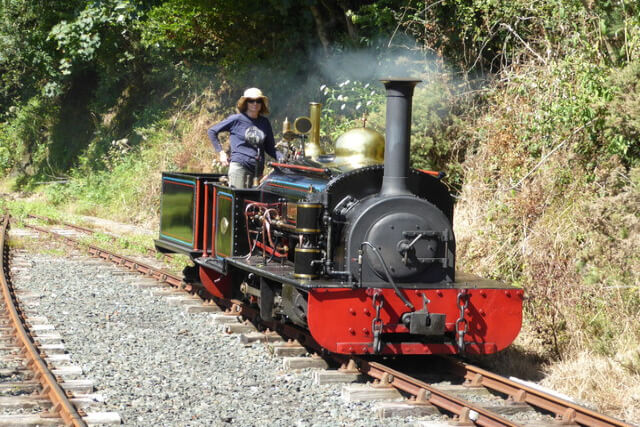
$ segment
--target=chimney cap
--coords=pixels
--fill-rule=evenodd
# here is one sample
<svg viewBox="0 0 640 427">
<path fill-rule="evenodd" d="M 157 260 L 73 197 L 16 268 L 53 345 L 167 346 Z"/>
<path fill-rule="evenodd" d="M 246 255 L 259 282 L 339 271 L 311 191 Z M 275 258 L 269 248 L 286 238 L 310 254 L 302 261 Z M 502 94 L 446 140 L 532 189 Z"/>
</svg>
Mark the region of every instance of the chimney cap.
<svg viewBox="0 0 640 427">
<path fill-rule="evenodd" d="M 383 78 L 379 80 L 385 84 L 393 82 L 403 83 L 402 82 L 418 84 L 418 83 L 422 82 L 422 80 L 413 78 L 409 78 L 407 77 L 403 78 L 397 77 L 399 78 L 391 77 L 388 78 Z"/>
</svg>

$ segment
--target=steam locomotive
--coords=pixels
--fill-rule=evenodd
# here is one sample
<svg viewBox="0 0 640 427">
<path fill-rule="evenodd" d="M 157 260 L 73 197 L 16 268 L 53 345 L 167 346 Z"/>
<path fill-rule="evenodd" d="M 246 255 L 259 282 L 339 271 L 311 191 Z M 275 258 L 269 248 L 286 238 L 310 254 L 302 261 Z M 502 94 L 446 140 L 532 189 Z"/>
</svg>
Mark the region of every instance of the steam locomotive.
<svg viewBox="0 0 640 427">
<path fill-rule="evenodd" d="M 455 271 L 456 244 L 453 229 L 453 200 L 438 173 L 409 168 L 412 97 L 417 80 L 383 79 L 387 95 L 386 138 L 368 127 L 350 130 L 336 140 L 334 154 L 325 154 L 320 145 L 320 104 L 311 103 L 309 117 L 297 118 L 292 129 L 285 123 L 284 139 L 300 138 L 300 148 L 284 162 L 271 164 L 273 171 L 254 189 L 238 189 L 227 186 L 221 174 L 163 172 L 160 232 L 155 244 L 158 251 L 188 254 L 194 262 L 192 280 L 197 281 L 214 297 L 239 299 L 258 307 L 262 320 L 292 323 L 309 330 L 315 341 L 328 351 L 341 354 L 490 354 L 505 348 L 515 339 L 521 327 L 523 291 L 519 288 Z"/>
</svg>

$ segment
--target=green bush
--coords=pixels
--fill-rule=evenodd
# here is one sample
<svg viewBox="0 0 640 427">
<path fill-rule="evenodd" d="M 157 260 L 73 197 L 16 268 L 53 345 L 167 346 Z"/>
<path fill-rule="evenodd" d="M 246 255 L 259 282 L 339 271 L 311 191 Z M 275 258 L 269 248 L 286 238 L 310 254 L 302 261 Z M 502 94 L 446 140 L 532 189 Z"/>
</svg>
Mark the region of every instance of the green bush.
<svg viewBox="0 0 640 427">
<path fill-rule="evenodd" d="M 588 56 L 590 61 L 618 65 L 638 55 L 639 44 L 638 29 L 640 8 L 636 2 L 616 2 L 612 1 L 584 2 L 580 0 L 541 0 L 533 6 L 530 1 L 518 0 L 508 2 L 493 0 L 451 0 L 444 2 L 419 1 L 406 6 L 401 16 L 400 22 L 405 31 L 421 42 L 424 47 L 448 59 L 461 69 L 469 73 L 501 71 L 505 67 L 533 63 L 545 65 L 553 61 L 580 53 Z"/>
<path fill-rule="evenodd" d="M 35 96 L 22 105 L 14 108 L 8 121 L 0 124 L 0 171 L 6 172 L 11 169 L 17 169 L 32 176 L 40 172 L 52 172 L 37 170 L 36 165 L 42 163 L 46 166 L 46 161 L 49 154 L 47 144 L 51 126 L 54 118 L 58 111 L 58 107 L 54 103 L 47 99 L 39 96 Z"/>
<path fill-rule="evenodd" d="M 607 152 L 618 155 L 624 159 L 630 164 L 637 164 L 640 160 L 640 117 L 640 72 L 640 63 L 634 61 L 622 69 L 613 71 L 608 82 L 613 92 L 610 102 L 606 105 L 607 111 L 604 126 L 604 136 Z"/>
</svg>

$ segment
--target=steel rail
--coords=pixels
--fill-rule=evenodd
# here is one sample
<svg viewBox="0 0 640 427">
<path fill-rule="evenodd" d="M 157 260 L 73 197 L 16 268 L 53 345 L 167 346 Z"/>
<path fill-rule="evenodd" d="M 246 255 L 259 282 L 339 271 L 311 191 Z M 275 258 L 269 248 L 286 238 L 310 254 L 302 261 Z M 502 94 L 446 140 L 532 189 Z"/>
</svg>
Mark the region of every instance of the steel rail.
<svg viewBox="0 0 640 427">
<path fill-rule="evenodd" d="M 175 287 L 183 287 L 183 282 L 181 278 L 168 272 L 153 267 L 149 265 L 131 258 L 116 254 L 96 246 L 84 243 L 76 239 L 56 233 L 51 231 L 34 225 L 24 224 L 24 226 L 53 236 L 59 239 L 65 240 L 77 246 L 85 246 L 90 254 L 94 256 L 99 257 L 143 274 L 154 279 L 166 282 Z"/>
<path fill-rule="evenodd" d="M 419 402 L 428 403 L 443 409 L 456 415 L 464 422 L 472 422 L 478 425 L 495 427 L 500 426 L 516 427 L 518 425 L 486 409 L 473 404 L 436 388 L 420 380 L 379 363 L 362 359 L 356 359 L 359 370 L 363 373 L 379 380 L 384 383 L 415 396 Z"/>
<path fill-rule="evenodd" d="M 95 230 L 63 221 L 50 218 L 38 215 L 32 214 L 25 215 L 30 218 L 37 219 L 46 222 L 50 224 L 59 224 L 76 230 L 84 233 L 92 235 L 96 234 L 96 230 Z M 146 252 L 150 254 L 154 255 L 158 252 L 152 249 L 145 248 Z M 105 234 L 113 241 L 117 240 L 117 237 L 109 234 Z M 172 254 L 163 254 L 167 257 L 172 258 Z"/>
<path fill-rule="evenodd" d="M 76 246 L 84 246 L 91 255 L 110 261 L 114 264 L 128 268 L 177 288 L 182 288 L 188 291 L 191 290 L 191 286 L 183 282 L 181 277 L 135 260 L 119 255 L 105 249 L 84 243 L 72 238 L 34 225 L 23 224 L 27 227 L 43 233 L 47 233 L 55 238 L 63 240 Z M 228 310 L 230 315 L 241 316 L 249 319 L 253 322 L 273 331 L 284 335 L 289 338 L 297 340 L 306 347 L 318 352 L 323 350 L 306 331 L 291 325 L 284 325 L 275 321 L 267 321 L 261 320 L 258 311 L 243 304 L 241 300 L 223 299 L 212 297 L 216 304 Z"/>
<path fill-rule="evenodd" d="M 511 396 L 514 401 L 528 404 L 555 414 L 564 423 L 576 423 L 581 425 L 597 427 L 630 427 L 632 425 L 597 412 L 539 389 L 514 381 L 473 365 L 447 358 L 446 360 L 452 371 L 463 377 L 473 386 L 480 386 Z"/>
<path fill-rule="evenodd" d="M 24 224 L 24 226 L 60 239 L 77 246 L 83 246 L 92 255 L 138 272 L 146 276 L 168 284 L 174 287 L 191 291 L 191 286 L 183 282 L 181 277 L 146 264 L 101 248 L 81 242 L 73 238 L 34 225 Z M 266 328 L 297 340 L 307 347 L 320 353 L 322 349 L 309 334 L 300 328 L 290 325 L 284 325 L 274 321 L 267 321 L 261 320 L 258 311 L 243 304 L 241 300 L 223 299 L 212 297 L 216 304 L 228 310 L 231 315 L 244 317 Z"/>
<path fill-rule="evenodd" d="M 47 222 L 48 223 L 56 222 L 60 224 L 89 234 L 93 234 L 95 231 L 88 228 L 69 223 L 38 215 L 32 214 L 27 214 L 27 217 L 36 219 Z"/>
<path fill-rule="evenodd" d="M 7 313 L 13 324 L 14 334 L 22 347 L 22 351 L 29 360 L 28 365 L 35 373 L 35 377 L 41 384 L 43 388 L 42 394 L 47 396 L 53 404 L 52 411 L 58 415 L 66 425 L 75 426 L 83 426 L 87 425 L 69 399 L 64 391 L 57 382 L 55 377 L 51 372 L 41 357 L 39 351 L 33 343 L 22 322 L 22 318 L 15 306 L 8 280 L 5 275 L 8 271 L 5 256 L 9 256 L 5 249 L 5 238 L 9 223 L 9 214 L 4 217 L 0 231 L 0 243 L 3 253 L 0 263 L 2 270 L 0 277 L 0 282 Z"/>
</svg>

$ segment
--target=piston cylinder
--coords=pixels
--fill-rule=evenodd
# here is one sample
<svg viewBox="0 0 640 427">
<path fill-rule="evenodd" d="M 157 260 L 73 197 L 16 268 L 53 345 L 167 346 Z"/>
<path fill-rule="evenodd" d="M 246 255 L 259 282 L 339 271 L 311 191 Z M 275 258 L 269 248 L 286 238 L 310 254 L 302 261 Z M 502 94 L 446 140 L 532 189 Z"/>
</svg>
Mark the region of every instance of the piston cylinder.
<svg viewBox="0 0 640 427">
<path fill-rule="evenodd" d="M 321 232 L 320 222 L 323 208 L 323 205 L 318 203 L 297 203 L 296 227 L 295 231 L 298 233 L 309 234 L 315 234 Z"/>
<path fill-rule="evenodd" d="M 322 256 L 320 249 L 314 248 L 303 248 L 295 247 L 294 277 L 300 279 L 313 279 L 318 278 L 321 265 L 320 261 Z"/>
</svg>

